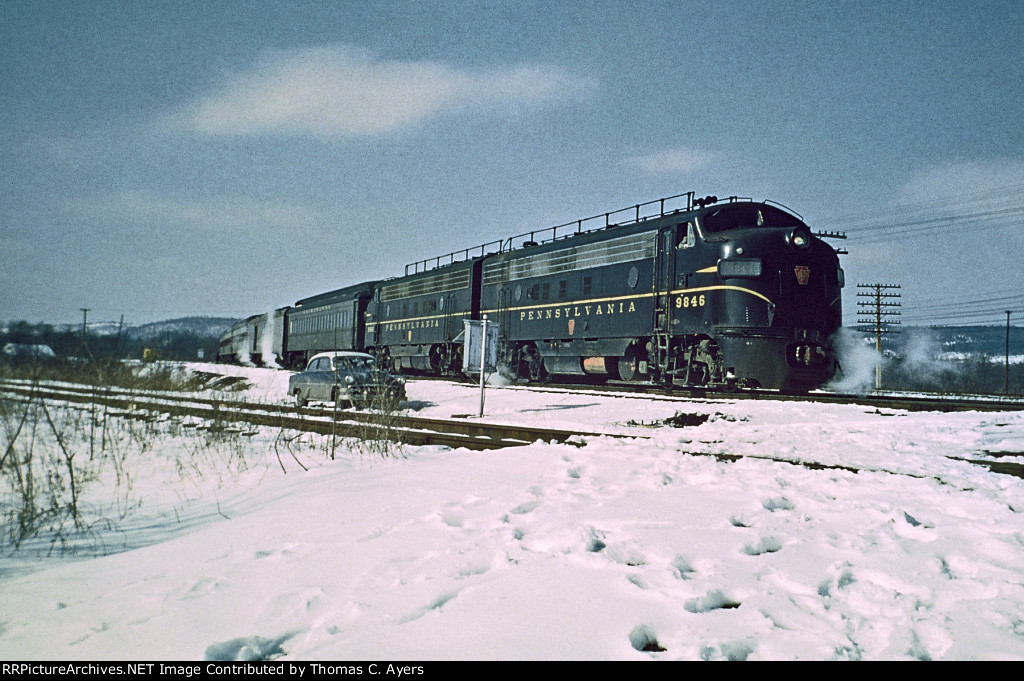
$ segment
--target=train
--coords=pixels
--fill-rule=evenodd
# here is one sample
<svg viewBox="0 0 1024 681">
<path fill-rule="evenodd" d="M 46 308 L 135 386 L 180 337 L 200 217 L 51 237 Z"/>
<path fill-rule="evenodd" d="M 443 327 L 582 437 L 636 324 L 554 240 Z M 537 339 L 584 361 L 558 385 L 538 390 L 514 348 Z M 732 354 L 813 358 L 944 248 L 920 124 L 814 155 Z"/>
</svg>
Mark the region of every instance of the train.
<svg viewBox="0 0 1024 681">
<path fill-rule="evenodd" d="M 499 367 L 508 378 L 537 381 L 566 376 L 713 389 L 759 388 L 806 392 L 830 380 L 838 366 L 832 339 L 841 326 L 844 277 L 837 250 L 825 240 L 842 234 L 813 233 L 798 214 L 779 203 L 732 196 L 724 199 L 687 192 L 410 263 L 402 276 L 359 283 L 297 301 L 294 305 L 240 320 L 221 337 L 219 361 L 262 361 L 289 368 L 302 368 L 312 355 L 323 351 L 354 350 L 372 353 L 383 367 L 397 372 L 455 376 L 462 372 L 464 320 L 486 320 L 499 324 Z"/>
</svg>

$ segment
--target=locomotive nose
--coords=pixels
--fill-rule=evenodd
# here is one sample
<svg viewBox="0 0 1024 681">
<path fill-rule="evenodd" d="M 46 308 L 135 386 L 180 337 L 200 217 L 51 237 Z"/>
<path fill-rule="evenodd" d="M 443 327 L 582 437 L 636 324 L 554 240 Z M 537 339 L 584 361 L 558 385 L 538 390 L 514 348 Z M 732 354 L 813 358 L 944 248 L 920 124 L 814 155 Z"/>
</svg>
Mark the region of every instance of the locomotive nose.
<svg viewBox="0 0 1024 681">
<path fill-rule="evenodd" d="M 809 229 L 805 226 L 801 225 L 793 229 L 788 236 L 788 240 L 791 245 L 796 248 L 802 250 L 809 248 L 811 244 L 811 234 Z"/>
</svg>

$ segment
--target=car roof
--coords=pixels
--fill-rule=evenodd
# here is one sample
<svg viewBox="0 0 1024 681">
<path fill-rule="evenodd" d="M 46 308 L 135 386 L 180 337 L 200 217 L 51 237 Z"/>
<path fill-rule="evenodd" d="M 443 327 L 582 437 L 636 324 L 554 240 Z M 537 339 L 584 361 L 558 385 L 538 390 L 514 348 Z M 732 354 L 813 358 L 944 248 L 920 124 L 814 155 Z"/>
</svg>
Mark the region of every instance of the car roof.
<svg viewBox="0 0 1024 681">
<path fill-rule="evenodd" d="M 332 352 L 325 352 L 319 353 L 310 358 L 310 361 L 324 357 L 343 357 L 366 358 L 373 359 L 373 356 L 367 353 L 352 351 L 336 351 Z"/>
</svg>

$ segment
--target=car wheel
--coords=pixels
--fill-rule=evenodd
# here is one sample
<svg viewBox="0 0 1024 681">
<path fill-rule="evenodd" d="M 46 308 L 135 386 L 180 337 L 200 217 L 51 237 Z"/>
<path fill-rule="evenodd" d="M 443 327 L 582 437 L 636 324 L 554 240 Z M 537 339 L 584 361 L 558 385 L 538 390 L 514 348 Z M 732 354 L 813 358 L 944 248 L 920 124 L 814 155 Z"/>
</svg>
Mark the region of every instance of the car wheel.
<svg viewBox="0 0 1024 681">
<path fill-rule="evenodd" d="M 295 393 L 296 405 L 299 408 L 303 408 L 307 406 L 308 402 L 303 396 L 300 389 L 296 389 Z"/>
</svg>

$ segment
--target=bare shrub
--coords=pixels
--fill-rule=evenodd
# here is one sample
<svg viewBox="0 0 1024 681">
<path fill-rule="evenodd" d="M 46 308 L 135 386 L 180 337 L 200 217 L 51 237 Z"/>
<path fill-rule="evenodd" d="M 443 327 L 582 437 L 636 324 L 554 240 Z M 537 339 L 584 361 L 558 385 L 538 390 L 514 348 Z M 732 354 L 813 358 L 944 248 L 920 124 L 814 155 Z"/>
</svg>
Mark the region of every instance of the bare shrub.
<svg viewBox="0 0 1024 681">
<path fill-rule="evenodd" d="M 109 538 L 123 533 L 118 525 L 143 504 L 135 493 L 132 458 L 137 462 L 153 454 L 161 440 L 171 434 L 182 439 L 184 454 L 172 462 L 181 478 L 216 484 L 245 473 L 261 461 L 260 453 L 250 446 L 249 437 L 257 431 L 237 428 L 232 412 L 220 407 L 202 428 L 183 428 L 180 421 L 141 409 L 124 411 L 108 407 L 104 399 L 113 387 L 107 380 L 142 389 L 188 388 L 172 370 L 160 370 L 142 379 L 134 372 L 98 363 L 64 364 L 64 368 L 71 367 L 70 376 L 56 373 L 53 366 L 2 367 L 0 373 L 4 378 L 19 377 L 29 381 L 30 394 L 26 397 L 0 397 L 0 550 L 13 552 L 31 547 L 46 552 L 80 550 L 107 552 Z M 73 380 L 94 386 L 93 399 L 80 404 L 45 401 L 40 393 L 42 380 Z"/>
<path fill-rule="evenodd" d="M 180 512 L 175 498 L 188 503 L 217 493 L 221 486 L 245 476 L 258 484 L 265 472 L 279 468 L 284 473 L 309 469 L 309 455 L 319 450 L 333 459 L 339 446 L 359 455 L 384 458 L 405 457 L 397 402 L 381 398 L 352 412 L 337 410 L 338 430 L 330 435 L 317 435 L 284 428 L 241 426 L 229 402 L 215 402 L 208 417 L 171 416 L 133 407 L 107 407 L 105 398 L 120 390 L 195 390 L 197 385 L 190 376 L 171 367 L 126 367 L 117 363 L 83 362 L 50 366 L 0 367 L 0 377 L 19 377 L 29 381 L 31 393 L 28 397 L 0 397 L 0 551 L 89 551 L 105 553 L 128 541 L 129 517 L 142 507 L 135 476 L 159 457 L 171 467 L 166 471 L 174 487 L 170 491 L 175 516 Z M 93 386 L 93 399 L 79 403 L 45 402 L 41 395 L 42 382 L 47 381 L 75 381 Z M 353 427 L 344 423 L 346 414 L 354 413 L 367 421 Z M 173 437 L 174 447 L 160 446 Z"/>
<path fill-rule="evenodd" d="M 393 397 L 385 394 L 379 394 L 359 413 L 364 416 L 369 414 L 369 418 L 362 419 L 346 437 L 346 444 L 350 450 L 362 455 L 383 458 L 406 458 L 405 446 L 402 438 L 404 430 L 401 426 L 401 416 L 399 410 L 400 402 Z M 332 448 L 336 438 L 332 437 Z"/>
<path fill-rule="evenodd" d="M 24 400 L 0 399 L 0 422 L 4 434 L 3 457 L 0 461 L 0 536 L 5 544 L 16 549 L 29 539 L 44 533 L 51 538 L 50 548 L 65 546 L 75 536 L 91 533 L 91 525 L 83 514 L 80 499 L 83 486 L 96 477 L 89 461 L 80 456 L 80 439 L 68 428 L 61 412 L 54 416 L 45 402 L 33 395 Z"/>
</svg>

